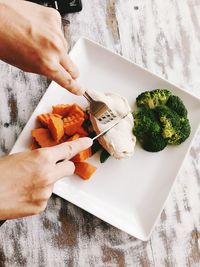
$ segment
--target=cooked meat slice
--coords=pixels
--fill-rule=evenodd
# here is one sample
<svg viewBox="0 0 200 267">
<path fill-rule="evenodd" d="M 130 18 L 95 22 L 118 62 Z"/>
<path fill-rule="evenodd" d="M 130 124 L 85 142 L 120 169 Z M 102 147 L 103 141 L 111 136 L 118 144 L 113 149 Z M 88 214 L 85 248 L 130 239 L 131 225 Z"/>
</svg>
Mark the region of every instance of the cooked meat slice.
<svg viewBox="0 0 200 267">
<path fill-rule="evenodd" d="M 98 139 L 100 143 L 111 155 L 117 159 L 121 159 L 130 157 L 133 155 L 136 139 L 132 131 L 134 124 L 133 117 L 131 113 L 126 116 L 122 121 L 103 136 Z M 100 100 L 105 102 L 117 116 L 122 117 L 126 114 L 131 110 L 129 105 L 127 99 L 123 97 L 116 94 L 110 93 L 104 93 L 97 91 L 90 90 L 89 93 L 95 100 Z M 104 130 L 110 125 L 113 124 L 114 120 L 106 124 L 103 124 L 96 119 L 93 115 L 90 115 L 91 122 L 96 133 L 98 134 Z"/>
</svg>

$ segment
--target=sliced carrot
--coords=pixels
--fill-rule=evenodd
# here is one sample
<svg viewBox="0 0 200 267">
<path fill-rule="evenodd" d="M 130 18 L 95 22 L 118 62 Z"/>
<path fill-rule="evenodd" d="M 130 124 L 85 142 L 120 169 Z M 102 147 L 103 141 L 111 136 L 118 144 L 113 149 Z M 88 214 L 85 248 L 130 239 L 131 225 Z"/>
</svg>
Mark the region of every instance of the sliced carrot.
<svg viewBox="0 0 200 267">
<path fill-rule="evenodd" d="M 80 152 L 70 160 L 74 161 L 72 162 L 82 162 L 88 158 L 92 156 L 92 152 L 91 148 L 88 148 Z"/>
<path fill-rule="evenodd" d="M 77 132 L 80 136 L 84 137 L 88 136 L 88 132 L 81 126 L 77 131 Z"/>
<path fill-rule="evenodd" d="M 62 138 L 61 138 L 59 143 L 67 142 L 69 138 L 65 133 Z"/>
<path fill-rule="evenodd" d="M 34 150 L 40 148 L 40 146 L 35 140 L 34 138 L 30 148 L 32 149 L 30 150 Z"/>
<path fill-rule="evenodd" d="M 84 118 L 82 115 L 81 117 L 79 113 L 74 113 L 76 114 L 73 114 L 64 118 L 64 121 L 68 122 L 73 121 L 79 119 L 77 120 L 82 119 L 84 120 Z"/>
<path fill-rule="evenodd" d="M 64 117 L 67 116 L 72 106 L 71 104 L 60 104 L 52 107 L 52 112 L 60 115 Z"/>
<path fill-rule="evenodd" d="M 51 135 L 49 130 L 44 128 L 39 128 L 32 130 L 32 132 L 31 133 L 37 143 L 42 147 L 48 147 L 56 145 L 56 143 L 53 139 Z"/>
<path fill-rule="evenodd" d="M 59 143 L 61 139 L 64 135 L 64 127 L 63 120 L 60 118 L 53 116 L 51 116 L 49 120 L 49 124 L 48 127 L 53 137 L 53 139 L 57 142 L 55 143 Z"/>
<path fill-rule="evenodd" d="M 44 114 L 42 114 L 37 116 L 37 120 L 44 126 L 48 127 L 49 122 L 50 118 L 50 117 L 54 116 L 55 117 L 62 118 L 62 116 L 58 114 L 46 113 Z"/>
<path fill-rule="evenodd" d="M 64 130 L 67 135 L 74 135 L 78 130 L 81 126 L 84 120 L 84 118 L 82 117 L 77 117 L 78 115 L 77 116 L 73 115 L 71 116 L 70 116 L 66 118 L 64 118 Z"/>
<path fill-rule="evenodd" d="M 76 133 L 77 134 L 75 134 L 66 140 L 68 141 L 72 141 L 76 140 L 80 138 L 80 135 Z"/>
<path fill-rule="evenodd" d="M 81 117 L 85 117 L 85 113 L 81 107 L 77 104 L 73 104 L 70 109 L 69 112 L 68 116 L 70 116 L 76 114 L 77 114 Z"/>
<path fill-rule="evenodd" d="M 76 174 L 80 177 L 85 180 L 89 179 L 96 170 L 97 168 L 91 164 L 87 162 L 76 162 L 74 163 L 75 165 L 75 174 Z"/>
</svg>

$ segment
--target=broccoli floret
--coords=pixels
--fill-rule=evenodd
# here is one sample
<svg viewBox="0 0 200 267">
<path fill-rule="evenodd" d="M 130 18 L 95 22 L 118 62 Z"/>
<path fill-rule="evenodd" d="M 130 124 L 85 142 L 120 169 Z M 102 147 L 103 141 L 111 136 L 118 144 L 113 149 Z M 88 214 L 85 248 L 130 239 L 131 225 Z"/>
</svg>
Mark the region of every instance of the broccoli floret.
<svg viewBox="0 0 200 267">
<path fill-rule="evenodd" d="M 160 106 L 156 108 L 156 111 L 158 114 L 159 119 L 162 125 L 162 133 L 163 137 L 169 140 L 175 136 L 177 131 L 180 127 L 180 118 L 177 113 L 176 113 L 166 106 Z"/>
<path fill-rule="evenodd" d="M 166 104 L 169 108 L 176 112 L 179 116 L 183 117 L 187 117 L 187 110 L 182 100 L 177 96 L 171 95 L 168 100 Z"/>
<path fill-rule="evenodd" d="M 136 111 L 133 113 L 134 121 L 134 125 L 133 132 L 138 139 L 143 139 L 144 134 L 151 132 L 160 133 L 161 131 L 161 126 L 158 120 L 154 111 L 150 109 L 145 108 L 141 108 L 141 109 Z"/>
<path fill-rule="evenodd" d="M 157 152 L 162 150 L 166 147 L 167 143 L 167 141 L 163 138 L 161 125 L 158 119 L 154 110 L 149 109 L 145 108 L 141 108 L 141 109 L 133 113 L 134 119 L 134 127 L 133 132 L 140 143 L 144 149 L 150 152 Z"/>
<path fill-rule="evenodd" d="M 151 91 L 147 91 L 142 93 L 136 98 L 136 102 L 138 107 L 146 107 L 152 109 L 153 109 L 158 106 L 166 104 L 166 103 L 168 99 L 171 94 L 171 93 L 169 90 L 165 89 L 158 89 Z"/>
<path fill-rule="evenodd" d="M 180 118 L 180 126 L 176 133 L 176 135 L 172 139 L 168 141 L 169 144 L 178 145 L 184 142 L 189 136 L 191 132 L 191 128 L 188 118 Z"/>
<path fill-rule="evenodd" d="M 180 144 L 187 139 L 190 134 L 190 126 L 189 121 L 187 118 L 179 116 L 175 111 L 166 106 L 159 106 L 161 107 L 157 107 L 155 111 L 157 112 L 160 121 L 162 125 L 162 136 L 167 140 L 168 144 L 171 144 L 176 145 Z"/>
<path fill-rule="evenodd" d="M 144 138 L 142 143 L 142 147 L 147 151 L 152 152 L 157 152 L 162 150 L 166 147 L 168 143 L 166 139 L 165 140 L 161 134 L 151 135 L 153 134 L 146 134 Z"/>
</svg>

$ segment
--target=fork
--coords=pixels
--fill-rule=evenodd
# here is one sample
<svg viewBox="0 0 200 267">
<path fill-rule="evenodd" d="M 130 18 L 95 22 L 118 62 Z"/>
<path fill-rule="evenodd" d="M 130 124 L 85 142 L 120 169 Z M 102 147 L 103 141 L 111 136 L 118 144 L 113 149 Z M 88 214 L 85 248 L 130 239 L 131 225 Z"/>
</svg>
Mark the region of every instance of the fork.
<svg viewBox="0 0 200 267">
<path fill-rule="evenodd" d="M 107 104 L 102 101 L 97 101 L 92 98 L 88 93 L 86 90 L 83 96 L 87 99 L 90 104 L 90 111 L 93 116 L 98 119 L 101 123 L 105 124 L 112 121 L 117 117 L 113 112 L 108 106 Z"/>
</svg>

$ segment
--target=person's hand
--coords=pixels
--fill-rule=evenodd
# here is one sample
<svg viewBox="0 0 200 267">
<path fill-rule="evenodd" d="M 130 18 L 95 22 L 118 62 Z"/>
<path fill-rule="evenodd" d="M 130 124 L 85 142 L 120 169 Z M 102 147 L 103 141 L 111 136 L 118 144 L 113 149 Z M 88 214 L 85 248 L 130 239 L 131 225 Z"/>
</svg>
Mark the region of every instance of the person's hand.
<svg viewBox="0 0 200 267">
<path fill-rule="evenodd" d="M 61 28 L 61 16 L 55 9 L 41 6 L 36 4 L 20 0 L 0 0 L 0 59 L 8 63 L 18 67 L 25 71 L 32 72 L 44 75 L 53 80 L 76 95 L 82 95 L 85 91 L 77 84 L 76 79 L 79 74 L 78 70 L 66 52 L 68 51 L 67 43 L 63 35 Z"/>
<path fill-rule="evenodd" d="M 72 142 L 68 142 L 49 148 L 43 148 L 32 151 L 14 154 L 0 158 L 0 220 L 10 219 L 32 215 L 42 212 L 45 208 L 52 193 L 54 183 L 59 179 L 65 176 L 73 175 L 75 169 L 74 164 L 69 160 L 76 154 L 92 145 L 92 140 L 89 138 L 81 138 Z"/>
</svg>

